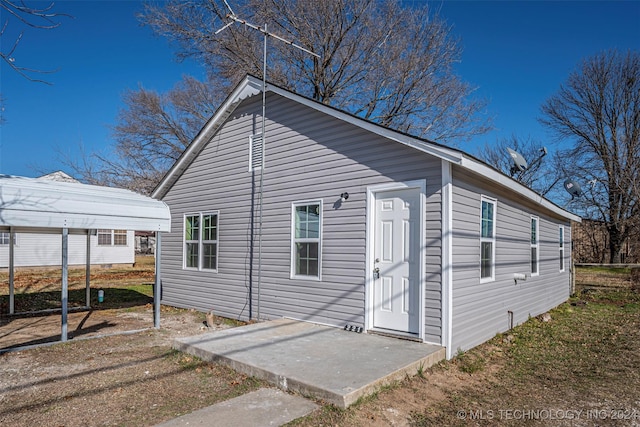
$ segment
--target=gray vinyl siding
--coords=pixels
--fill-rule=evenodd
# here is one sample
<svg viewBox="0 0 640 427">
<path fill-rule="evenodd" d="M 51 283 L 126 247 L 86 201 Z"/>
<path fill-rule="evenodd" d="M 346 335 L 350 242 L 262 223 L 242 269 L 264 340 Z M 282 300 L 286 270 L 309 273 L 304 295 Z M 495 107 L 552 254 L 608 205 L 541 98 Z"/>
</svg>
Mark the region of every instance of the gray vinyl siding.
<svg viewBox="0 0 640 427">
<path fill-rule="evenodd" d="M 14 248 L 14 267 L 53 266 L 60 266 L 62 261 L 62 242 L 61 231 L 55 233 L 16 233 L 16 244 Z M 112 264 L 133 264 L 135 260 L 135 239 L 133 231 L 127 231 L 127 246 L 97 246 L 97 236 L 91 236 L 91 244 L 90 248 L 91 258 L 91 264 L 95 265 Z M 86 234 L 69 234 L 68 245 L 68 265 L 86 265 Z M 9 264 L 9 245 L 0 245 L 0 268 L 7 268 Z"/>
<path fill-rule="evenodd" d="M 558 305 L 566 300 L 570 293 L 570 241 L 571 231 L 569 221 L 553 217 L 548 212 L 540 211 L 534 204 L 523 204 L 521 199 L 516 200 L 506 191 L 500 191 L 477 177 L 472 177 L 467 173 L 454 167 L 453 180 L 453 291 L 452 347 L 453 351 L 469 349 L 509 329 L 509 311 L 513 312 L 513 324 L 517 325 Z M 480 212 L 482 195 L 496 199 L 495 281 L 480 284 Z M 531 277 L 530 260 L 530 223 L 532 215 L 539 217 L 539 276 Z M 565 228 L 565 272 L 559 272 L 559 255 L 558 230 L 560 224 Z M 527 281 L 514 281 L 514 273 L 527 273 Z"/>
<path fill-rule="evenodd" d="M 366 222 L 367 187 L 378 184 L 423 179 L 427 181 L 426 238 L 425 340 L 439 343 L 441 339 L 441 203 L 441 164 L 439 160 L 277 95 L 268 94 L 265 149 L 262 261 L 259 312 L 260 320 L 282 316 L 340 326 L 347 324 L 365 326 Z M 245 320 L 258 318 L 257 280 L 258 276 L 257 240 L 253 265 L 253 299 L 249 299 L 250 239 L 252 173 L 248 171 L 249 136 L 260 129 L 261 98 L 257 96 L 243 101 L 163 198 L 170 207 L 172 215 L 172 232 L 162 235 L 162 303 L 176 306 L 204 310 L 213 309 L 216 314 Z M 322 200 L 322 281 L 290 279 L 291 260 L 291 207 L 293 202 Z M 217 272 L 183 270 L 183 218 L 185 214 L 210 211 L 219 210 L 219 260 Z M 349 199 L 338 206 L 341 192 L 349 192 Z"/>
</svg>

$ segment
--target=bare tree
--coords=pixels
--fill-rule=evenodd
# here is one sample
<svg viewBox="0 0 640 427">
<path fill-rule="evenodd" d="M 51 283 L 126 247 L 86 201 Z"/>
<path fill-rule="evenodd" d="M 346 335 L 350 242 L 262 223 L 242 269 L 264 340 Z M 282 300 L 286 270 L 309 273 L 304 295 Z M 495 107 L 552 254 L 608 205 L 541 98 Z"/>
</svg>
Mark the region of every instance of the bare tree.
<svg viewBox="0 0 640 427">
<path fill-rule="evenodd" d="M 565 167 L 575 177 L 584 183 L 585 196 L 580 207 L 584 217 L 605 222 L 609 238 L 609 262 L 614 263 L 620 262 L 620 252 L 625 239 L 637 233 L 640 225 L 640 54 L 636 51 L 621 53 L 612 50 L 594 56 L 583 61 L 579 69 L 571 73 L 566 83 L 541 107 L 544 117 L 540 120 L 555 132 L 558 138 L 572 141 L 572 147 L 564 152 Z"/>
<path fill-rule="evenodd" d="M 270 43 L 268 79 L 276 84 L 389 127 L 442 142 L 457 142 L 486 131 L 488 121 L 481 113 L 487 103 L 473 97 L 474 89 L 455 75 L 451 66 L 460 60 L 461 51 L 446 22 L 428 8 L 426 3 L 409 6 L 393 0 L 341 0 L 337 1 L 249 0 L 234 8 L 237 14 L 256 23 L 267 23 L 268 29 L 320 55 L 320 60 L 283 43 Z M 241 25 L 233 25 L 216 35 L 215 30 L 228 22 L 226 5 L 218 0 L 202 0 L 188 3 L 175 0 L 159 5 L 147 5 L 142 17 L 155 31 L 178 42 L 181 57 L 194 57 L 206 64 L 208 69 L 229 81 L 236 82 L 246 74 L 262 75 L 262 44 L 259 39 L 260 34 Z"/>
<path fill-rule="evenodd" d="M 339 0 L 335 1 L 247 0 L 233 7 L 237 15 L 257 23 L 267 23 L 268 29 L 320 55 L 318 59 L 282 43 L 270 43 L 268 49 L 269 64 L 268 79 L 281 86 L 389 127 L 444 142 L 457 142 L 488 129 L 488 120 L 481 115 L 486 102 L 473 98 L 473 89 L 454 74 L 451 66 L 460 59 L 461 50 L 445 22 L 423 5 L 403 6 L 395 0 Z M 141 19 L 158 33 L 178 43 L 178 58 L 196 58 L 209 72 L 207 83 L 188 78 L 166 95 L 140 89 L 127 92 L 114 134 L 116 141 L 112 154 L 93 154 L 90 161 L 84 159 L 73 166 L 78 174 L 107 184 L 139 189 L 150 189 L 186 147 L 208 119 L 229 88 L 247 74 L 262 76 L 263 58 L 261 34 L 237 23 L 216 34 L 216 30 L 231 22 L 226 16 L 230 12 L 221 0 L 200 0 L 189 2 L 174 0 L 163 3 L 147 4 Z"/>
<path fill-rule="evenodd" d="M 0 39 L 4 41 L 7 36 L 7 32 L 11 17 L 22 24 L 32 28 L 41 29 L 52 29 L 57 27 L 61 24 L 56 20 L 62 16 L 70 17 L 68 15 L 60 13 L 54 11 L 54 2 L 50 2 L 47 6 L 37 7 L 28 6 L 24 0 L 15 1 L 7 0 L 0 0 L 0 10 L 4 10 L 7 17 L 1 25 L 0 32 Z M 15 71 L 28 80 L 47 84 L 51 83 L 38 78 L 33 77 L 34 74 L 43 74 L 55 72 L 50 70 L 43 70 L 30 68 L 22 65 L 16 60 L 15 55 L 17 49 L 24 35 L 24 31 L 20 31 L 10 45 L 8 50 L 0 49 L 0 57 Z"/>
<path fill-rule="evenodd" d="M 175 162 L 222 100 L 223 93 L 215 88 L 210 82 L 204 83 L 185 75 L 182 81 L 164 95 L 142 88 L 127 91 L 123 97 L 125 106 L 119 111 L 118 124 L 112 129 L 116 143 L 108 152 L 85 153 L 80 146 L 80 156 L 72 156 L 59 152 L 62 161 L 73 170 L 75 175 L 85 182 L 95 184 L 128 188 L 143 194 L 149 194 L 171 165 Z"/>
<path fill-rule="evenodd" d="M 529 137 L 522 139 L 513 134 L 511 137 L 503 139 L 494 144 L 486 144 L 478 153 L 479 158 L 504 173 L 511 176 L 518 181 L 541 195 L 548 197 L 551 192 L 557 188 L 557 184 L 566 176 L 558 166 L 558 155 L 547 154 L 547 148 L 540 142 Z M 521 172 L 512 172 L 512 160 L 508 153 L 507 148 L 511 148 L 519 153 L 527 160 L 528 168 Z"/>
</svg>

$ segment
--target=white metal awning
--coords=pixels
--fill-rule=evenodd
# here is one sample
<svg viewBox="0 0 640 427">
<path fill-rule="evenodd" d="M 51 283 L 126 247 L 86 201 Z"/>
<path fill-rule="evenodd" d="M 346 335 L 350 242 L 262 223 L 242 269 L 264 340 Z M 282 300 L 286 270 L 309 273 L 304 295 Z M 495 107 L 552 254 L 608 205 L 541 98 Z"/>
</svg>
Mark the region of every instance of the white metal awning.
<svg viewBox="0 0 640 427">
<path fill-rule="evenodd" d="M 63 182 L 5 175 L 0 175 L 0 227 L 71 229 L 114 229 L 170 232 L 170 210 L 164 202 L 123 189 L 113 188 L 69 182 Z"/>
<path fill-rule="evenodd" d="M 10 314 L 14 314 L 14 232 L 37 233 L 61 233 L 62 266 L 61 290 L 62 312 L 61 341 L 67 341 L 68 255 L 68 234 L 73 233 L 85 233 L 87 237 L 86 289 L 87 293 L 87 308 L 89 308 L 90 269 L 89 240 L 92 230 L 101 229 L 114 229 L 148 231 L 155 231 L 157 244 L 156 255 L 154 293 L 154 327 L 160 328 L 160 259 L 161 232 L 169 232 L 171 219 L 169 207 L 163 202 L 128 190 L 69 182 L 4 175 L 0 175 L 0 231 L 9 231 L 9 298 Z"/>
</svg>

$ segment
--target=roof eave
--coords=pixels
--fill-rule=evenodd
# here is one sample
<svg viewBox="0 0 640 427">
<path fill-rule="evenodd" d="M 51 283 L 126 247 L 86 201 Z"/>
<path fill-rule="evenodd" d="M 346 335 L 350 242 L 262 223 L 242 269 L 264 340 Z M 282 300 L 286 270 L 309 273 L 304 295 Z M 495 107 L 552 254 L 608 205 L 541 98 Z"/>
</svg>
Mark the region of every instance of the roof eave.
<svg viewBox="0 0 640 427">
<path fill-rule="evenodd" d="M 461 166 L 466 169 L 485 177 L 510 190 L 542 206 L 546 209 L 561 217 L 577 222 L 581 222 L 581 217 L 574 214 L 563 209 L 529 188 L 516 181 L 502 173 L 479 161 L 463 155 Z"/>
<path fill-rule="evenodd" d="M 347 122 L 392 141 L 411 147 L 425 153 L 465 168 L 489 179 L 504 187 L 508 188 L 560 216 L 580 223 L 581 218 L 561 208 L 537 193 L 493 168 L 459 150 L 447 147 L 382 126 L 274 85 L 267 83 L 266 90 L 316 110 L 340 120 Z M 237 86 L 200 132 L 152 193 L 152 197 L 161 199 L 187 168 L 192 161 L 243 99 L 257 94 L 262 91 L 262 80 L 248 74 Z"/>
<path fill-rule="evenodd" d="M 158 199 L 162 199 L 206 144 L 233 112 L 237 106 L 242 100 L 260 93 L 262 89 L 262 82 L 251 76 L 246 76 L 244 80 L 240 82 L 215 113 L 207 122 L 192 142 L 170 169 L 159 184 L 151 193 L 151 197 Z"/>
</svg>

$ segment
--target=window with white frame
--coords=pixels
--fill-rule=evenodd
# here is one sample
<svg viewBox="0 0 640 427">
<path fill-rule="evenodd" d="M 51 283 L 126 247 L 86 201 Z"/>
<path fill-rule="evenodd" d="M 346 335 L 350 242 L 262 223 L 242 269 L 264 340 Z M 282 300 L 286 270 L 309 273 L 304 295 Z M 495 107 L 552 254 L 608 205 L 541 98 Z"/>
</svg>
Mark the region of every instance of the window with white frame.
<svg viewBox="0 0 640 427">
<path fill-rule="evenodd" d="M 113 230 L 113 245 L 116 246 L 126 246 L 127 244 L 127 231 L 125 230 Z"/>
<path fill-rule="evenodd" d="M 250 136 L 249 151 L 249 171 L 260 170 L 264 165 L 264 146 L 263 141 L 262 134 L 256 134 Z"/>
<path fill-rule="evenodd" d="M 98 243 L 99 246 L 127 246 L 127 230 L 98 229 L 97 231 Z"/>
<path fill-rule="evenodd" d="M 531 220 L 530 241 L 530 246 L 531 254 L 530 258 L 531 270 L 532 275 L 539 275 L 539 218 L 531 216 Z"/>
<path fill-rule="evenodd" d="M 322 224 L 322 205 L 321 201 L 293 203 L 292 207 L 292 240 L 291 238 L 292 266 L 291 273 L 292 277 L 300 277 L 321 279 L 321 246 Z"/>
<path fill-rule="evenodd" d="M 189 214 L 185 215 L 184 242 L 184 267 L 202 270 L 217 270 L 218 252 L 218 230 L 219 212 L 208 212 L 204 213 Z"/>
<path fill-rule="evenodd" d="M 97 231 L 98 243 L 99 246 L 110 246 L 112 242 L 112 230 L 106 229 L 98 229 Z"/>
<path fill-rule="evenodd" d="M 559 228 L 559 271 L 562 272 L 565 270 L 564 261 L 564 226 L 560 225 Z"/>
<path fill-rule="evenodd" d="M 10 242 L 10 232 L 0 232 L 0 246 L 8 246 Z M 14 245 L 18 244 L 17 243 L 17 234 L 14 233 Z"/>
<path fill-rule="evenodd" d="M 483 196 L 481 199 L 481 218 L 480 249 L 480 276 L 482 282 L 494 280 L 495 274 L 495 240 L 496 218 L 496 201 Z"/>
</svg>

